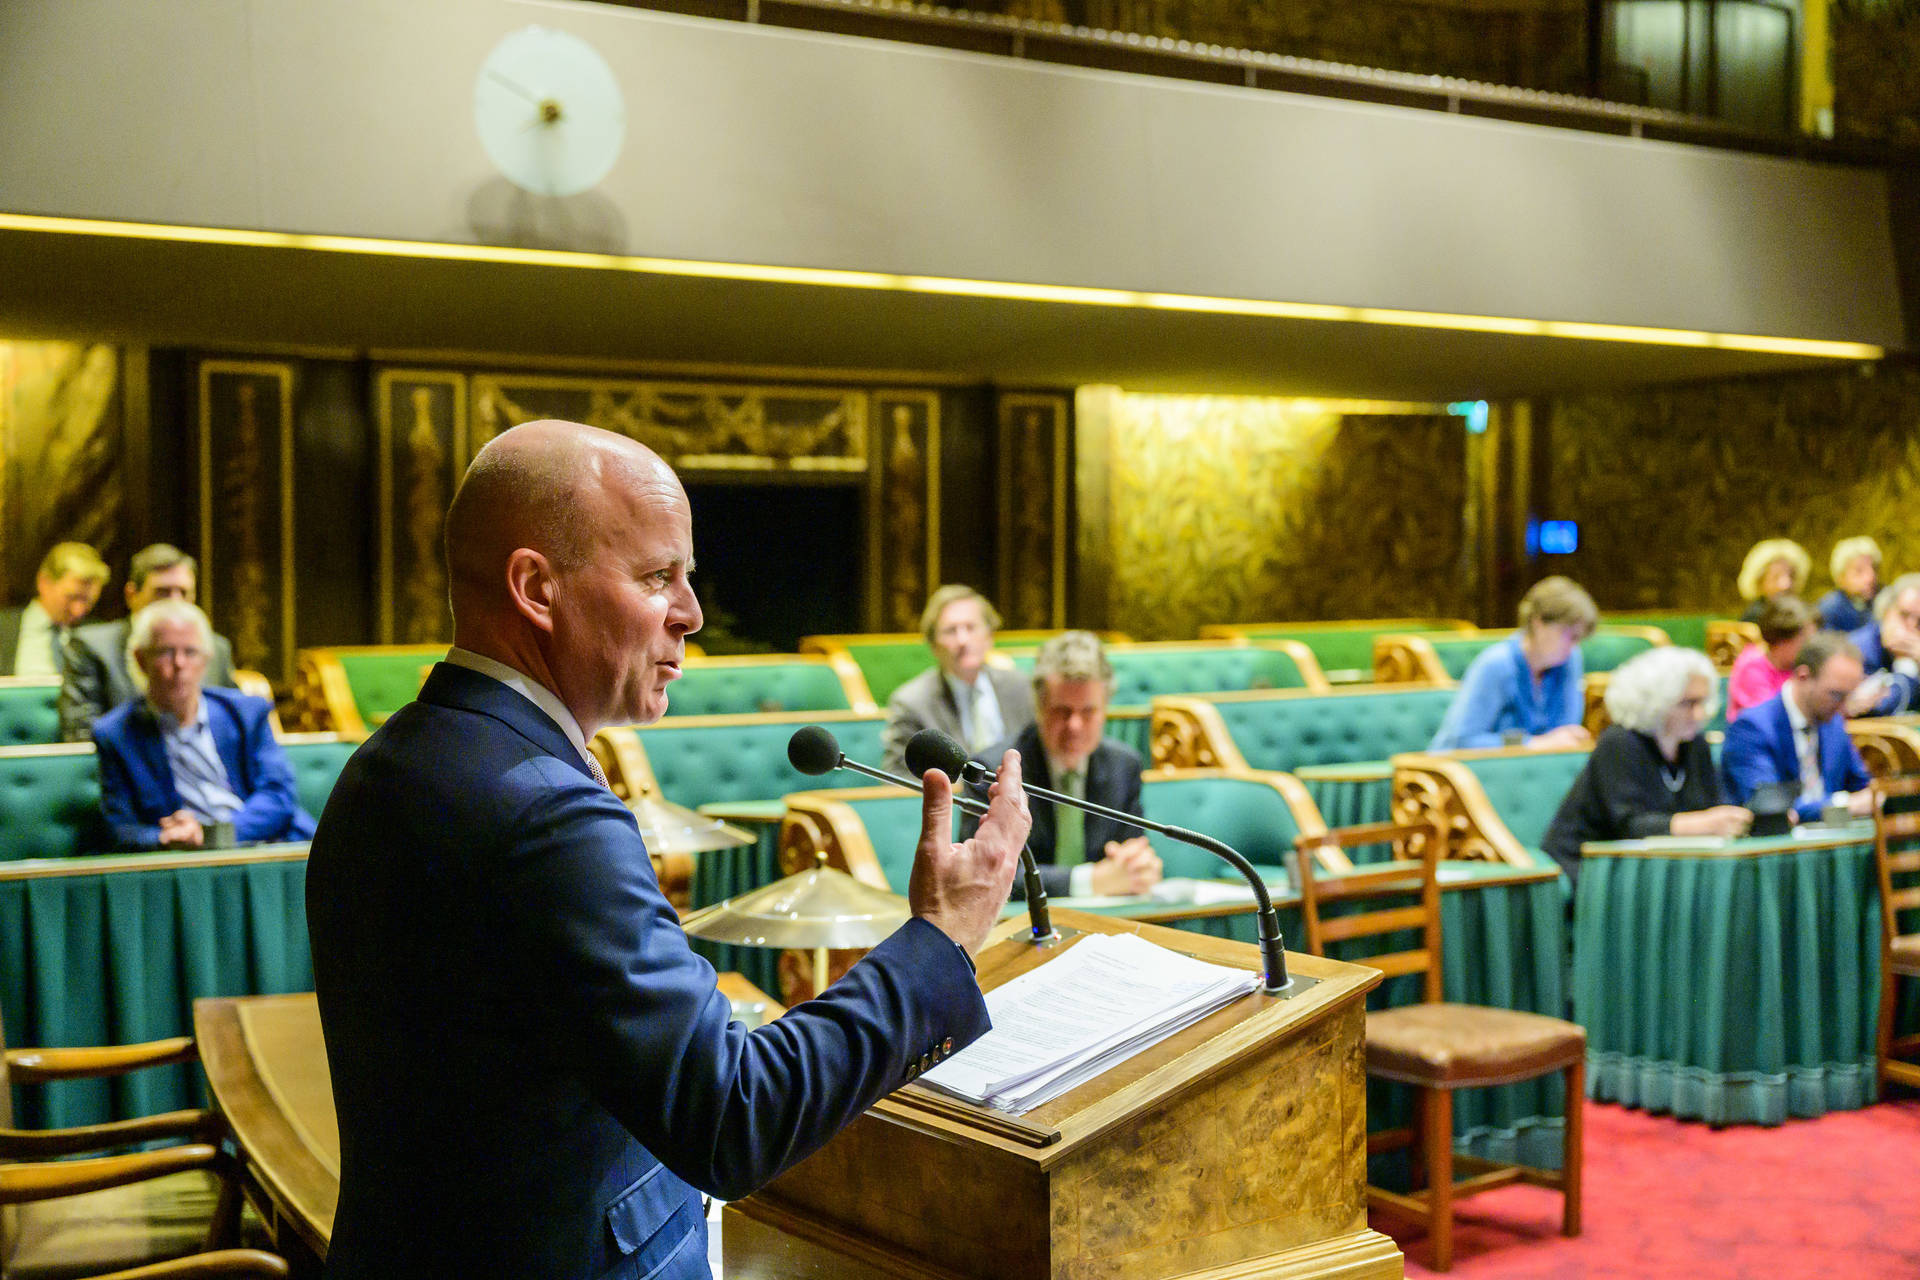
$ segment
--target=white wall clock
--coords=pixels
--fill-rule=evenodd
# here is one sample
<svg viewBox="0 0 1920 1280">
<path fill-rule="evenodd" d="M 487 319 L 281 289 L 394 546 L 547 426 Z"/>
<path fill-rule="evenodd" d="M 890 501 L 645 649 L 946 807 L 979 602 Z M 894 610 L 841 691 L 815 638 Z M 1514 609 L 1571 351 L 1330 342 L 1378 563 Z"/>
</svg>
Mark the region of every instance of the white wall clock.
<svg viewBox="0 0 1920 1280">
<path fill-rule="evenodd" d="M 587 42 L 566 32 L 531 25 L 506 35 L 486 58 L 476 78 L 474 94 L 475 127 L 491 160 L 507 178 L 530 193 L 564 197 L 592 188 L 609 173 L 623 145 L 626 119 L 624 100 L 610 66 Z"/>
</svg>

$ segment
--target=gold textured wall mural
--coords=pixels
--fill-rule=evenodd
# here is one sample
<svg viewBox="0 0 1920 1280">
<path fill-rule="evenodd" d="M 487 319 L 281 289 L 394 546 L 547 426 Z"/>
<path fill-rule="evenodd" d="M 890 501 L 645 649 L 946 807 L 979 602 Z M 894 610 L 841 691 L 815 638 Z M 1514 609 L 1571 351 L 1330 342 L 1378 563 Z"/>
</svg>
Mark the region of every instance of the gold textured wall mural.
<svg viewBox="0 0 1920 1280">
<path fill-rule="evenodd" d="M 1396 408 L 1243 397 L 1184 397 L 1123 394 L 1117 397 L 1106 444 L 1109 475 L 1106 563 L 1081 570 L 1107 573 L 1107 625 L 1139 638 L 1186 638 L 1207 622 L 1458 614 L 1463 602 L 1459 574 L 1465 447 L 1460 421 L 1437 413 L 1379 412 Z"/>
<path fill-rule="evenodd" d="M 4 563 L 6 603 L 19 603 L 32 595 L 35 570 L 48 547 L 62 540 L 79 540 L 93 546 L 119 571 L 127 556 L 125 475 L 123 465 L 119 353 L 108 345 L 57 341 L 0 341 L 0 562 Z"/>
<path fill-rule="evenodd" d="M 1912 497 L 1920 487 L 1920 369 L 1886 364 L 1870 370 L 1742 380 L 1562 400 L 1551 405 L 1552 483 L 1543 516 L 1576 519 L 1581 523 L 1581 546 L 1556 567 L 1584 583 L 1604 608 L 1738 609 L 1735 578 L 1748 547 L 1762 538 L 1787 536 L 1807 547 L 1814 564 L 1809 599 L 1831 589 L 1826 562 L 1836 539 L 1869 533 L 1881 542 L 1889 574 L 1920 568 L 1920 516 Z"/>
<path fill-rule="evenodd" d="M 236 666 L 263 671 L 279 681 L 292 679 L 295 646 L 294 605 L 293 364 L 284 362 L 208 360 L 199 365 L 201 603 L 218 629 L 230 639 Z"/>
<path fill-rule="evenodd" d="M 869 528 L 878 538 L 878 547 L 870 550 L 868 600 L 881 606 L 878 618 L 869 610 L 870 625 L 876 630 L 915 631 L 925 599 L 940 580 L 940 426 L 938 397 L 928 392 L 878 392 L 874 394 L 875 418 L 881 425 L 882 465 L 872 469 L 869 497 Z"/>
</svg>

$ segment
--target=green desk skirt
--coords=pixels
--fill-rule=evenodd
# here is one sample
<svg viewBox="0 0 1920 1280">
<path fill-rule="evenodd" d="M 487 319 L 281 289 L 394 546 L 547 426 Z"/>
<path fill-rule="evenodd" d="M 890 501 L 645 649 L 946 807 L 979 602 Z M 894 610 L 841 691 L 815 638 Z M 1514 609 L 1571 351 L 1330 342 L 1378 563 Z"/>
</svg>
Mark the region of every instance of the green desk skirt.
<svg viewBox="0 0 1920 1280">
<path fill-rule="evenodd" d="M 1867 1105 L 1875 1096 L 1874 1046 L 1879 974 L 1879 908 L 1872 845 L 1864 842 L 1768 853 L 1743 851 L 1783 848 L 1779 841 L 1742 841 L 1716 856 L 1607 856 L 1588 851 L 1577 892 L 1574 987 L 1575 1016 L 1589 1031 L 1589 1096 L 1717 1124 L 1769 1124 Z"/>
<path fill-rule="evenodd" d="M 1383 761 L 1374 763 L 1304 766 L 1293 772 L 1302 783 L 1329 828 L 1337 828 L 1391 821 L 1392 814 L 1392 765 Z M 1383 860 L 1391 856 L 1391 851 L 1383 846 L 1372 846 L 1358 852 L 1357 860 Z"/>
<path fill-rule="evenodd" d="M 305 858 L 101 874 L 122 858 L 74 859 L 89 871 L 0 881 L 0 1012 L 9 1045 L 54 1047 L 123 1044 L 191 1034 L 191 1003 L 198 997 L 288 993 L 313 989 L 305 910 Z M 15 1090 L 17 1123 L 26 1127 L 61 1127 L 202 1105 L 198 1069 L 178 1066 L 144 1070 L 115 1081 L 75 1081 Z"/>
<path fill-rule="evenodd" d="M 1447 881 L 1442 897 L 1443 993 L 1448 1000 L 1564 1016 L 1567 1007 L 1565 906 L 1561 878 L 1520 880 L 1513 867 L 1484 863 L 1458 863 L 1442 868 Z M 1464 1153 L 1555 1169 L 1561 1165 L 1564 1122 L 1563 1082 L 1559 1076 L 1512 1085 L 1461 1091 L 1454 1103 L 1456 1147 Z M 1383 1081 L 1369 1080 L 1369 1129 L 1378 1130 L 1406 1124 L 1412 1113 L 1410 1089 Z M 1254 917 L 1249 913 L 1167 921 L 1170 927 L 1250 943 L 1256 942 Z M 1295 951 L 1304 946 L 1304 926 L 1297 897 L 1277 871 L 1269 881 L 1284 938 Z M 1383 1008 L 1419 1001 L 1419 978 L 1405 977 L 1386 981 L 1370 996 L 1370 1007 Z M 1079 909 L 1138 918 L 1153 915 L 1153 904 L 1130 899 L 1065 903 Z M 1403 945 L 1418 946 L 1418 938 L 1408 933 Z M 1379 939 L 1366 939 L 1378 951 Z M 1333 958 L 1346 958 L 1337 946 Z M 1025 912 L 1016 903 L 1008 911 Z"/>
<path fill-rule="evenodd" d="M 733 803 L 705 807 L 725 812 L 729 819 L 756 833 L 756 844 L 696 854 L 690 892 L 691 906 L 696 909 L 736 897 L 781 879 L 778 856 L 778 839 L 784 802 L 776 800 L 747 805 Z M 696 939 L 691 944 L 694 951 L 709 960 L 719 972 L 738 972 L 777 1001 L 780 997 L 778 970 L 780 950 L 708 942 Z M 750 811 L 759 813 L 751 822 L 745 821 Z"/>
</svg>

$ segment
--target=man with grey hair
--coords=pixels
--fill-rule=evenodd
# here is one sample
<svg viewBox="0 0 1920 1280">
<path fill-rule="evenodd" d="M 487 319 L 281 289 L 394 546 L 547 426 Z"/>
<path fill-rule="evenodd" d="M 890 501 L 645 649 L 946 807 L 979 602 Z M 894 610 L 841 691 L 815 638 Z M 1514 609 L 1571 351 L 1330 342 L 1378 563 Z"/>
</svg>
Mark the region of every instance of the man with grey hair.
<svg viewBox="0 0 1920 1280">
<path fill-rule="evenodd" d="M 906 746 L 921 730 L 936 729 L 963 744 L 971 752 L 978 752 L 1022 731 L 1033 722 L 1033 705 L 1024 680 L 1017 672 L 989 664 L 1000 619 L 990 602 L 971 587 L 949 584 L 935 590 L 923 610 L 920 629 L 938 665 L 901 685 L 889 699 L 883 741 L 883 767 L 894 772 L 904 772 Z"/>
<path fill-rule="evenodd" d="M 978 759 L 989 767 L 1009 748 L 1020 755 L 1023 775 L 1034 784 L 1130 814 L 1142 814 L 1142 760 L 1132 748 L 1104 736 L 1107 708 L 1114 686 L 1114 673 L 1098 636 L 1086 631 L 1067 631 L 1047 641 L 1036 654 L 1032 684 L 1037 720 Z M 1113 896 L 1144 893 L 1162 878 L 1161 862 L 1140 829 L 1062 805 L 1037 806 L 1029 842 L 1048 895 Z"/>
<path fill-rule="evenodd" d="M 159 599 L 181 600 L 193 605 L 197 595 L 197 566 L 194 558 L 169 543 L 154 543 L 133 555 L 124 589 L 128 617 L 118 620 L 77 626 L 66 643 L 66 662 L 59 704 L 62 739 L 68 741 L 87 741 L 96 718 L 138 695 L 126 651 L 132 615 Z M 235 688 L 230 642 L 215 633 L 207 664 L 205 685 Z"/>
<path fill-rule="evenodd" d="M 1896 578 L 1874 601 L 1874 620 L 1847 635 L 1859 652 L 1865 678 L 1844 708 L 1849 716 L 1879 716 L 1900 714 L 1920 707 L 1920 573 L 1908 573 Z"/>
<path fill-rule="evenodd" d="M 271 730 L 270 706 L 264 699 L 204 684 L 213 635 L 205 613 L 182 600 L 159 600 L 133 615 L 127 643 L 127 665 L 139 697 L 100 717 L 92 727 L 101 773 L 102 804 L 118 848 L 199 848 L 208 845 L 210 831 L 231 826 L 234 843 L 303 839 L 312 835 L 315 821 L 299 805 L 291 766 Z"/>
<path fill-rule="evenodd" d="M 1746 808 L 1725 804 L 1710 751 L 1700 732 L 1715 708 L 1717 673 L 1703 652 L 1677 646 L 1660 646 L 1634 657 L 1611 674 L 1605 700 L 1611 720 L 1560 806 L 1541 844 L 1572 880 L 1578 879 L 1582 844 L 1662 835 L 1739 836 L 1749 829 L 1753 816 Z"/>
</svg>

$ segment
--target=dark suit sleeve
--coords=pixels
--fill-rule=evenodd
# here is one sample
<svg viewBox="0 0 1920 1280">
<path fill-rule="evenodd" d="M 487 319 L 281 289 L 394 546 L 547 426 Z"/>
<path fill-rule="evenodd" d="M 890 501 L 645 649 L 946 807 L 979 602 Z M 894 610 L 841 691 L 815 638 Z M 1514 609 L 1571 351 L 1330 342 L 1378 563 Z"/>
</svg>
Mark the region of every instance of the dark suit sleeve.
<svg viewBox="0 0 1920 1280">
<path fill-rule="evenodd" d="M 907 745 L 916 734 L 932 726 L 920 710 L 896 690 L 887 707 L 888 720 L 882 735 L 883 758 L 880 767 L 890 772 L 906 773 L 905 754 Z"/>
<path fill-rule="evenodd" d="M 96 758 L 100 776 L 102 809 L 112 837 L 112 847 L 119 850 L 155 849 L 161 845 L 159 824 L 142 821 L 135 804 L 135 787 L 123 753 L 123 745 L 116 737 L 95 735 Z"/>
<path fill-rule="evenodd" d="M 1763 718 L 1752 711 L 1728 724 L 1722 752 L 1722 767 L 1728 800 L 1735 804 L 1745 804 L 1758 786 L 1781 781 L 1768 749 L 1766 734 L 1759 722 Z"/>
<path fill-rule="evenodd" d="M 293 835 L 311 835 L 313 822 L 299 805 L 293 772 L 285 754 L 271 732 L 266 702 L 247 696 L 238 701 L 242 749 L 251 790 L 233 819 L 236 840 L 242 843 L 280 839 Z"/>
<path fill-rule="evenodd" d="M 111 708 L 107 704 L 108 675 L 100 656 L 75 635 L 70 635 L 66 643 L 64 657 L 65 671 L 58 701 L 58 707 L 62 741 L 83 742 L 90 738 L 93 722 Z"/>
<path fill-rule="evenodd" d="M 810 1153 L 879 1098 L 916 1075 L 921 1061 L 966 1046 L 988 1029 L 984 1002 L 966 957 L 945 934 L 923 920 L 910 920 L 822 995 L 752 1033 L 733 1022 L 710 965 L 692 953 L 671 906 L 661 894 L 630 815 L 612 796 L 553 763 L 547 787 L 512 826 L 518 831 L 499 901 L 512 905 L 506 955 L 529 965 L 536 988 L 550 994 L 548 1051 L 574 1061 L 596 1099 L 683 1181 L 728 1200 L 742 1197 Z"/>
</svg>

